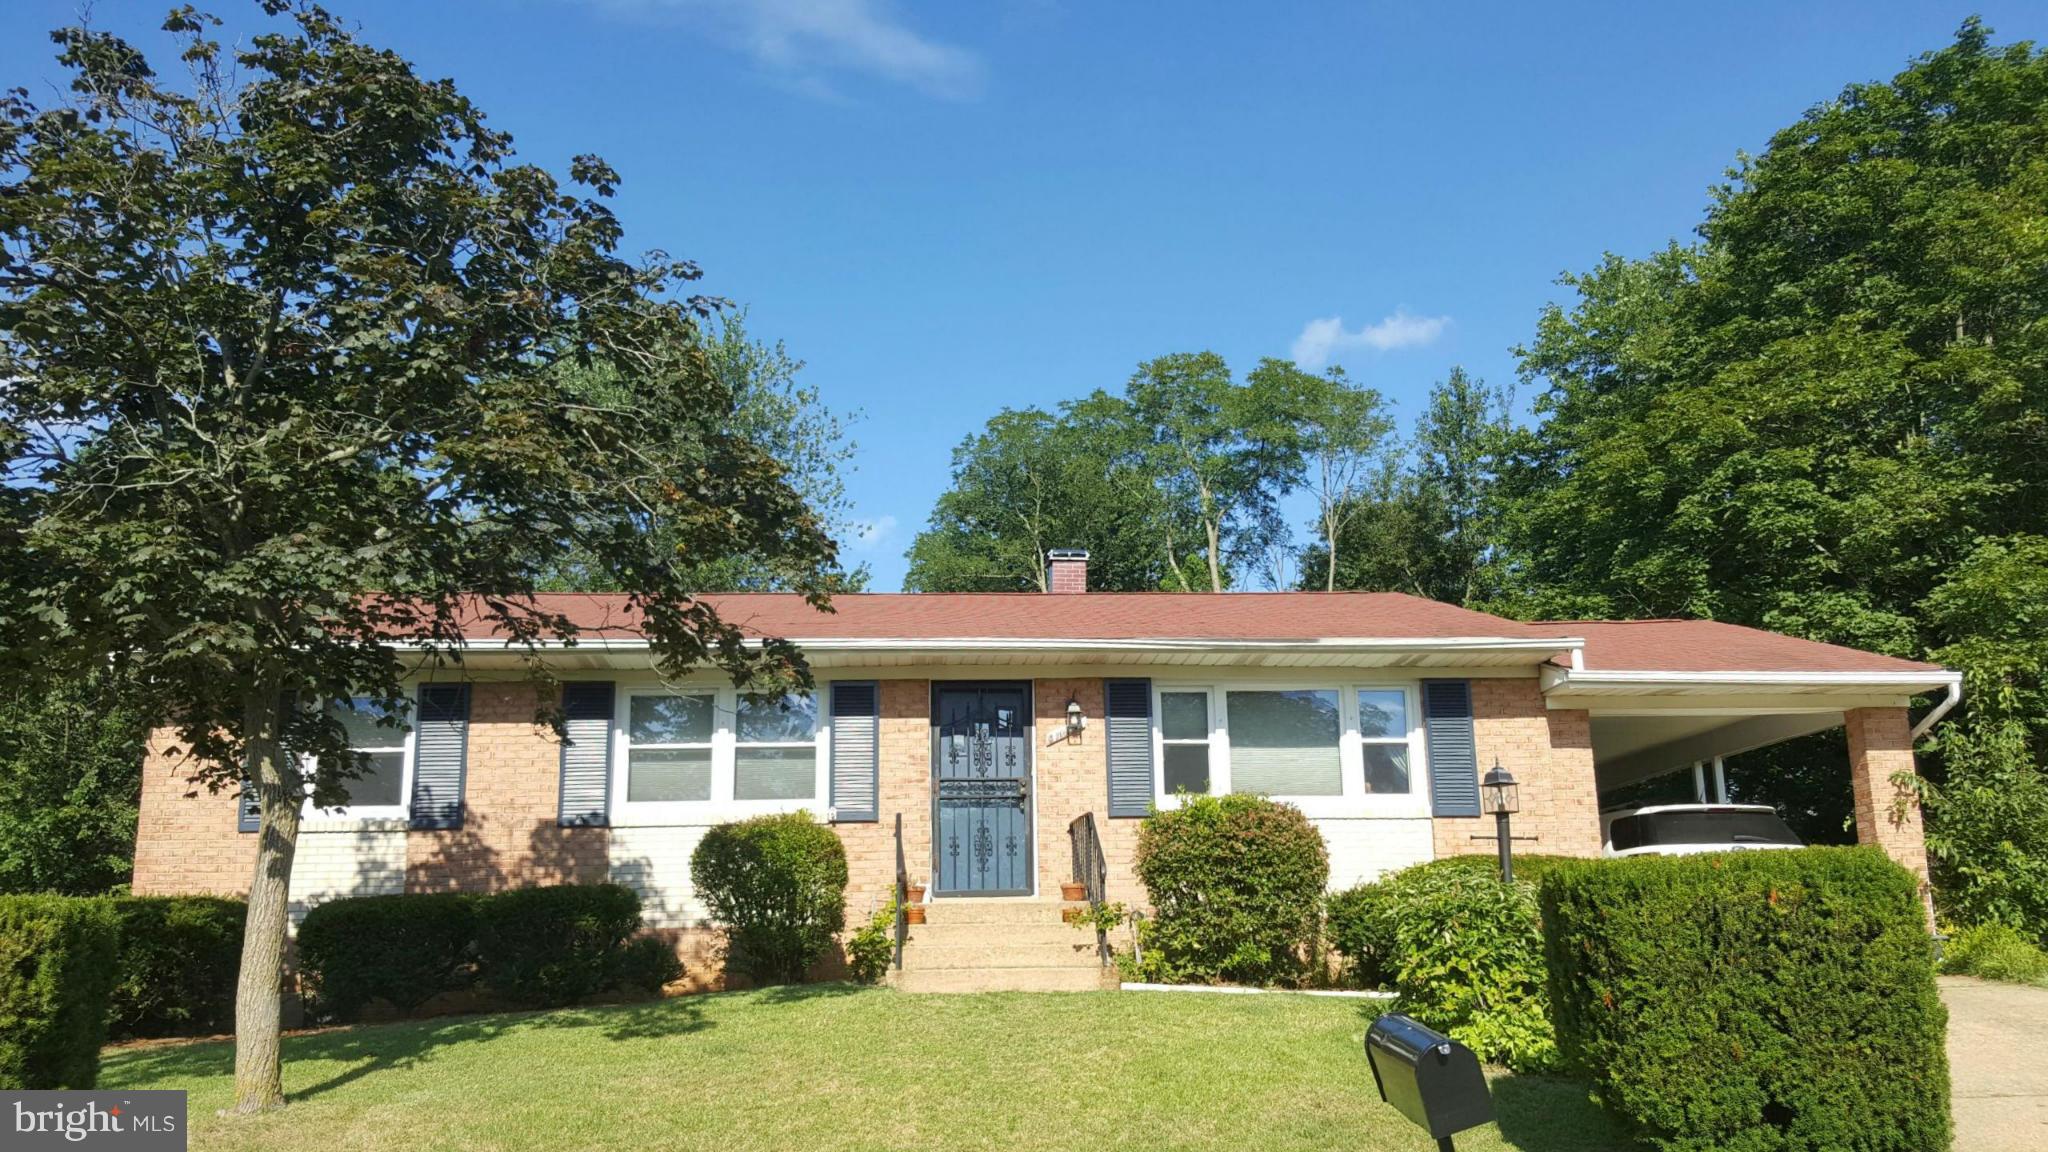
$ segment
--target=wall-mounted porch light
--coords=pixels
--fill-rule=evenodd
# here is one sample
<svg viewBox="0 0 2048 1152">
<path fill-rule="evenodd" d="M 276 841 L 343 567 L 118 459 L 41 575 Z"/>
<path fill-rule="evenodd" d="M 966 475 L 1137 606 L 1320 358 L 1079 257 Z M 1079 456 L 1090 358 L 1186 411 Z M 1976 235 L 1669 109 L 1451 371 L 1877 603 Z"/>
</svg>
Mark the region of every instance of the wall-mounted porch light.
<svg viewBox="0 0 2048 1152">
<path fill-rule="evenodd" d="M 1065 707 L 1066 730 L 1069 737 L 1078 737 L 1085 728 L 1086 722 L 1085 715 L 1077 699 L 1071 696 Z"/>
<path fill-rule="evenodd" d="M 1514 777 L 1497 761 L 1481 780 L 1481 810 L 1496 817 L 1499 860 L 1503 883 L 1512 883 L 1510 816 L 1519 810 L 1518 787 Z"/>
</svg>

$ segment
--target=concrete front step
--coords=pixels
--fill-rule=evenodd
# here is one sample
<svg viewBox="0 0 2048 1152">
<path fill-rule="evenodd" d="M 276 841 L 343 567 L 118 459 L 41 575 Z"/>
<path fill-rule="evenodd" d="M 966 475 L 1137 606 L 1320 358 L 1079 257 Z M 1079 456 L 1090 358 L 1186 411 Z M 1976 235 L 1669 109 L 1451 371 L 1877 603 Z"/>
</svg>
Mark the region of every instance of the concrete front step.
<svg viewBox="0 0 2048 1152">
<path fill-rule="evenodd" d="M 989 939 L 976 943 L 907 945 L 904 954 L 904 969 L 918 971 L 1072 967 L 1093 969 L 1100 968 L 1099 954 L 1092 936 L 1085 941 L 1051 944 L 1021 944 L 999 939 Z"/>
<path fill-rule="evenodd" d="M 996 941 L 1021 945 L 1081 945 L 1094 946 L 1095 936 L 1092 929 L 1083 929 L 1062 923 L 989 924 L 979 923 L 928 923 L 921 925 L 912 925 L 908 927 L 907 946 L 942 946 L 972 944 Z"/>
<path fill-rule="evenodd" d="M 956 899 L 933 899 L 926 904 L 927 923 L 934 925 L 979 924 L 995 925 L 1060 924 L 1063 904 L 1055 900 L 1039 900 L 1023 898 L 960 898 Z"/>
<path fill-rule="evenodd" d="M 900 991 L 916 993 L 960 993 L 1006 991 L 1091 991 L 1116 988 L 1114 970 L 1102 969 L 1092 964 L 1088 968 L 1070 967 L 1004 968 L 921 970 L 908 967 L 890 974 L 889 984 Z"/>
</svg>

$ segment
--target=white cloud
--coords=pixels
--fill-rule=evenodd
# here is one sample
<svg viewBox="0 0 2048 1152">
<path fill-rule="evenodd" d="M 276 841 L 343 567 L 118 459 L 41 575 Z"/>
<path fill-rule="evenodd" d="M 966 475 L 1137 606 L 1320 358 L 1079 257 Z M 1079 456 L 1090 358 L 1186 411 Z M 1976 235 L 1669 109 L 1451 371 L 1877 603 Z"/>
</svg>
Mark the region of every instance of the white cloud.
<svg viewBox="0 0 2048 1152">
<path fill-rule="evenodd" d="M 1451 321 L 1447 316 L 1424 317 L 1411 315 L 1404 309 L 1397 308 L 1394 313 L 1375 323 L 1366 324 L 1355 331 L 1346 331 L 1340 316 L 1310 320 L 1296 338 L 1292 347 L 1292 359 L 1303 368 L 1317 370 L 1329 364 L 1336 354 L 1349 349 L 1360 349 L 1383 352 L 1428 345 L 1437 339 Z"/>
<path fill-rule="evenodd" d="M 857 552 L 872 552 L 878 550 L 895 532 L 899 521 L 892 515 L 885 514 L 875 520 L 854 524 L 850 550 Z"/>
<path fill-rule="evenodd" d="M 980 59 L 965 49 L 921 35 L 900 17 L 892 0 L 595 0 L 601 5 L 625 13 L 674 15 L 741 50 L 799 90 L 828 98 L 837 96 L 829 77 L 842 72 L 862 73 L 914 87 L 932 96 L 964 100 L 978 93 L 983 75 Z"/>
</svg>

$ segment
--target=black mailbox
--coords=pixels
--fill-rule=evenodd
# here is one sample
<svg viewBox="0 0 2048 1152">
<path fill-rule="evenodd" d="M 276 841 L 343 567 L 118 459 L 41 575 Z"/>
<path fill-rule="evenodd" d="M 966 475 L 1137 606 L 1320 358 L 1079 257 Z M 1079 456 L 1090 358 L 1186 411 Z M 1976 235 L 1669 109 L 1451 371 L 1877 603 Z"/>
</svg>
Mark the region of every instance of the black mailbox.
<svg viewBox="0 0 2048 1152">
<path fill-rule="evenodd" d="M 1367 1031 L 1364 1046 L 1381 1098 L 1448 1148 L 1450 1135 L 1495 1119 L 1487 1084 L 1475 1055 L 1463 1045 L 1403 1015 L 1389 1014 L 1379 1017 Z"/>
</svg>

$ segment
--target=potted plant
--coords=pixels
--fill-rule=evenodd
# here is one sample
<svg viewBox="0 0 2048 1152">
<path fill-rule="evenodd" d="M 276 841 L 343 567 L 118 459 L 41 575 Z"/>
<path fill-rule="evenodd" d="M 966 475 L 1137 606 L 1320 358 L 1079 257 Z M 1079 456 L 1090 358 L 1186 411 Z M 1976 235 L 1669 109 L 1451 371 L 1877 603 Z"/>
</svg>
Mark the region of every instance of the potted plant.
<svg viewBox="0 0 2048 1152">
<path fill-rule="evenodd" d="M 1086 900 L 1086 885 L 1075 880 L 1074 882 L 1062 882 L 1061 887 L 1062 900 L 1070 903 Z"/>
<path fill-rule="evenodd" d="M 911 903 L 904 908 L 905 919 L 908 924 L 917 925 L 926 923 L 926 906 L 921 903 Z"/>
<path fill-rule="evenodd" d="M 927 888 L 925 884 L 920 882 L 911 882 L 906 885 L 907 889 L 907 905 L 920 905 L 924 903 Z"/>
</svg>

